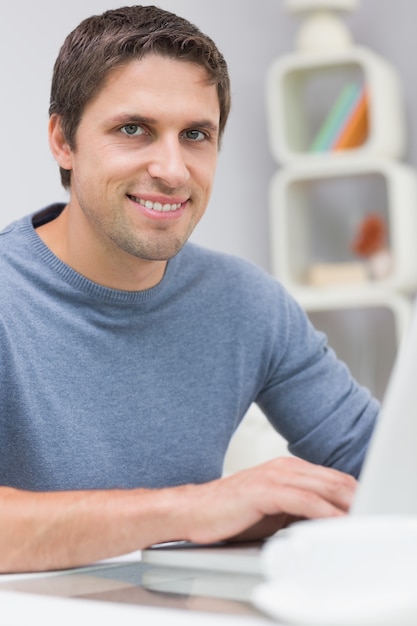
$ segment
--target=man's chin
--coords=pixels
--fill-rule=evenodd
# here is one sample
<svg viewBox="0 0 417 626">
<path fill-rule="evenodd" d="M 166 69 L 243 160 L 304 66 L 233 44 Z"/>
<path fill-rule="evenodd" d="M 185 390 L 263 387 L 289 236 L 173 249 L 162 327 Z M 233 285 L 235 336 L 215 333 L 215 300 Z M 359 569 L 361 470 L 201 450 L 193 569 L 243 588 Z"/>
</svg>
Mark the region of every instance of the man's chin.
<svg viewBox="0 0 417 626">
<path fill-rule="evenodd" d="M 161 243 L 150 245 L 146 245 L 129 252 L 138 258 L 150 261 L 168 261 L 177 255 L 183 247 L 187 240 L 177 240 L 162 244 Z"/>
</svg>

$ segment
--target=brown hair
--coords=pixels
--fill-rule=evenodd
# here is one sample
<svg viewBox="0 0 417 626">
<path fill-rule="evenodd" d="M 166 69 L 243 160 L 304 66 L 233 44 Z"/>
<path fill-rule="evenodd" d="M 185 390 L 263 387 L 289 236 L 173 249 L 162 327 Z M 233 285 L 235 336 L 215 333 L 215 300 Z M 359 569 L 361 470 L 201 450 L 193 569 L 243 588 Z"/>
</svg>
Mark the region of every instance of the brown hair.
<svg viewBox="0 0 417 626">
<path fill-rule="evenodd" d="M 220 106 L 219 139 L 222 135 L 230 109 L 230 84 L 227 66 L 224 58 L 212 40 L 187 20 L 167 11 L 154 6 L 128 6 L 106 12 L 83 20 L 66 38 L 55 63 L 52 81 L 49 114 L 56 114 L 60 116 L 64 136 L 70 147 L 75 149 L 75 135 L 86 104 L 98 93 L 110 71 L 134 59 L 139 59 L 150 53 L 154 53 L 195 63 L 204 67 L 207 71 L 210 83 L 216 85 Z M 60 168 L 62 185 L 67 188 L 70 184 L 70 171 Z"/>
</svg>

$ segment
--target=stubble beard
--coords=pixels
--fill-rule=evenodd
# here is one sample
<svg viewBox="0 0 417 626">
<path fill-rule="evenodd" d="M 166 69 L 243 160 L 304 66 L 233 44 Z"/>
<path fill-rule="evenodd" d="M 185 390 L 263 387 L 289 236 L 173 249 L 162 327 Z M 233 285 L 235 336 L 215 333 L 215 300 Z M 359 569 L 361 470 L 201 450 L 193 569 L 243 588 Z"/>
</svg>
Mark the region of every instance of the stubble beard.
<svg viewBox="0 0 417 626">
<path fill-rule="evenodd" d="M 139 232 L 133 228 L 129 228 L 126 224 L 115 224 L 110 238 L 115 245 L 130 255 L 136 258 L 151 261 L 166 261 L 174 257 L 183 247 L 193 232 L 195 225 L 191 222 L 184 232 L 180 235 L 170 232 L 170 229 L 163 226 L 156 226 L 150 235 Z"/>
</svg>

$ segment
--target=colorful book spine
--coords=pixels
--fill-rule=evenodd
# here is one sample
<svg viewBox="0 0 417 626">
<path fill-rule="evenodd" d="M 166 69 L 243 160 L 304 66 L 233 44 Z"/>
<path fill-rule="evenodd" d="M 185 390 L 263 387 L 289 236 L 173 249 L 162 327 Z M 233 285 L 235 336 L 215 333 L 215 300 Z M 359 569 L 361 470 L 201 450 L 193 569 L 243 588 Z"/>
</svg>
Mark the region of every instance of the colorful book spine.
<svg viewBox="0 0 417 626">
<path fill-rule="evenodd" d="M 337 137 L 339 136 L 341 128 L 343 128 L 352 111 L 356 106 L 361 93 L 361 86 L 356 83 L 348 83 L 342 90 L 339 96 L 333 106 L 329 114 L 325 120 L 311 145 L 311 151 L 318 152 L 331 150 Z"/>
<path fill-rule="evenodd" d="M 367 139 L 369 132 L 369 98 L 367 88 L 361 90 L 360 96 L 356 104 L 344 125 L 341 129 L 332 146 L 331 150 L 343 150 L 355 148 L 363 144 Z"/>
</svg>

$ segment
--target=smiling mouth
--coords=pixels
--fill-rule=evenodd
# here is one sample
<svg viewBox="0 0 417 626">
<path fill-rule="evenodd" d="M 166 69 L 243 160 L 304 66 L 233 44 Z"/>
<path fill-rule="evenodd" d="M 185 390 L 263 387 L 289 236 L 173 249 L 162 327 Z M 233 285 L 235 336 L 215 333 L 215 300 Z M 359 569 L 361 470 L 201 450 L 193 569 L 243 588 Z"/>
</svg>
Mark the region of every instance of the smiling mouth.
<svg viewBox="0 0 417 626">
<path fill-rule="evenodd" d="M 159 202 L 154 202 L 146 200 L 129 195 L 128 197 L 133 201 L 141 205 L 150 210 L 156 211 L 161 213 L 162 212 L 172 212 L 177 210 L 181 207 L 183 203 L 171 203 L 173 204 L 167 203 L 163 204 Z"/>
</svg>

